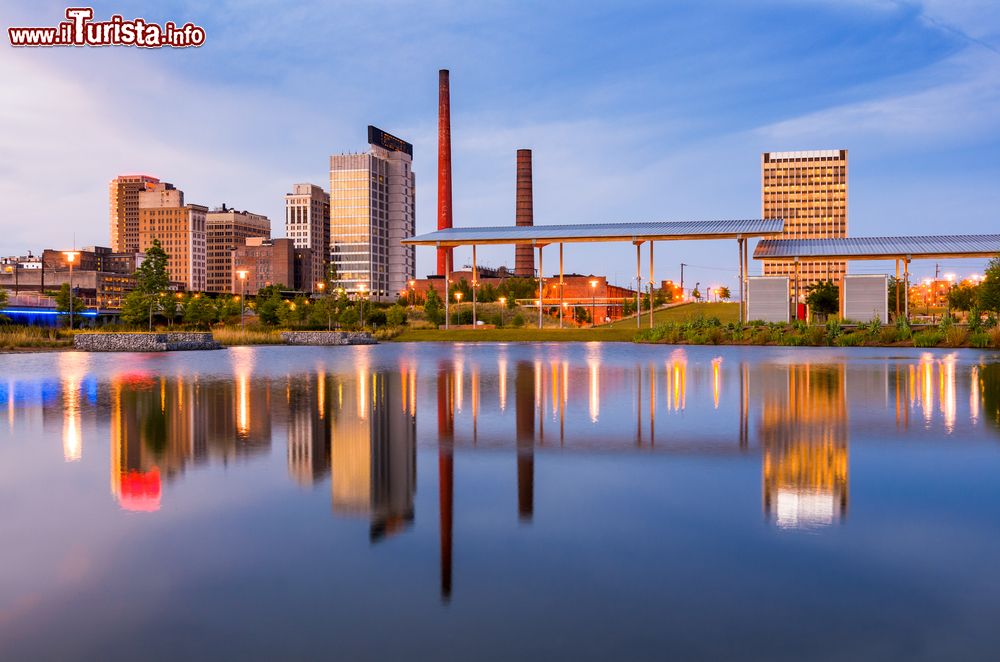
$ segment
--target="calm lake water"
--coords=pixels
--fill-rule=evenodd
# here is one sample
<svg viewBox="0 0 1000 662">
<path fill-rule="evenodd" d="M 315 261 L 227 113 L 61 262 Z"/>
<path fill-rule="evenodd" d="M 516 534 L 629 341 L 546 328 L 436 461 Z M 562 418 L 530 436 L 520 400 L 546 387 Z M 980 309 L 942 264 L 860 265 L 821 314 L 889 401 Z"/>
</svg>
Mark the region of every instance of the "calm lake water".
<svg viewBox="0 0 1000 662">
<path fill-rule="evenodd" d="M 1000 355 L 974 351 L 636 346 L 628 344 L 387 345 L 350 348 L 265 347 L 206 352 L 131 355 L 67 353 L 0 355 L 0 659 L 92 659 L 667 659 L 996 659 L 1000 630 Z"/>
</svg>

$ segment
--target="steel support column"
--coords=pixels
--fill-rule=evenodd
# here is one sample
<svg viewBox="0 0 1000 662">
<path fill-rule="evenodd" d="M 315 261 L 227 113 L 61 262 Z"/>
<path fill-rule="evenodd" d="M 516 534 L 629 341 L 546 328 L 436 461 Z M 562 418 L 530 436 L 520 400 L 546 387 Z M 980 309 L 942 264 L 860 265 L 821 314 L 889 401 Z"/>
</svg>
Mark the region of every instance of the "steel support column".
<svg viewBox="0 0 1000 662">
<path fill-rule="evenodd" d="M 654 243 L 651 239 L 650 243 L 649 262 L 649 293 L 650 301 L 649 322 L 650 328 L 653 328 L 654 323 L 653 304 L 654 282 L 654 251 L 653 247 Z"/>
<path fill-rule="evenodd" d="M 904 281 L 903 285 L 904 293 L 904 314 L 908 323 L 909 321 L 909 281 L 909 267 L 910 259 L 908 255 L 904 260 Z"/>
<path fill-rule="evenodd" d="M 472 316 L 473 329 L 477 328 L 477 298 L 478 276 L 476 249 L 476 245 L 472 245 Z"/>
<path fill-rule="evenodd" d="M 641 311 L 641 291 L 642 287 L 641 282 L 641 242 L 635 242 L 636 250 L 636 286 L 636 328 L 640 329 Z"/>
<path fill-rule="evenodd" d="M 445 285 L 444 290 L 445 310 L 446 316 L 445 325 L 445 329 L 448 330 L 450 326 L 450 295 L 449 288 L 451 267 L 450 262 L 452 251 L 444 251 L 443 256 L 445 269 L 444 270 Z"/>
<path fill-rule="evenodd" d="M 543 286 L 543 254 L 542 256 L 543 245 L 538 245 L 538 276 L 539 284 L 538 315 L 538 328 L 542 329 L 542 316 Z"/>
<path fill-rule="evenodd" d="M 563 328 L 564 322 L 564 280 L 563 257 L 563 249 L 564 245 L 561 241 L 559 244 L 559 320 L 560 328 Z"/>
</svg>

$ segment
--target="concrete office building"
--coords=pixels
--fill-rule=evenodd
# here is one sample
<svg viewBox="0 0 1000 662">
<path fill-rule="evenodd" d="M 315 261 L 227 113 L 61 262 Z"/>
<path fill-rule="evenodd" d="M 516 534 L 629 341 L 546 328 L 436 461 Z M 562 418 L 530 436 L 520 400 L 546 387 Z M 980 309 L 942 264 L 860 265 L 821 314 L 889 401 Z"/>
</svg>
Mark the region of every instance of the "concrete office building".
<svg viewBox="0 0 1000 662">
<path fill-rule="evenodd" d="M 154 240 L 158 240 L 169 257 L 167 269 L 171 281 L 182 283 L 188 289 L 194 291 L 204 291 L 206 287 L 207 268 L 206 263 L 206 223 L 207 207 L 201 205 L 185 204 L 183 191 L 176 189 L 172 184 L 160 182 L 139 193 L 139 243 L 138 250 L 143 252 L 152 246 Z"/>
<path fill-rule="evenodd" d="M 111 180 L 109 187 L 110 246 L 113 252 L 120 253 L 135 252 L 139 250 L 139 194 L 159 183 L 159 179 L 146 175 L 136 174 L 134 175 L 120 175 Z"/>
<path fill-rule="evenodd" d="M 847 237 L 848 227 L 848 150 L 818 150 L 789 152 L 764 152 L 761 159 L 762 189 L 762 219 L 784 219 L 784 231 L 775 239 L 814 239 Z M 763 276 L 787 276 L 795 280 L 797 267 L 801 299 L 810 285 L 826 279 L 839 283 L 846 272 L 846 261 L 804 261 L 797 263 L 763 261 Z"/>
<path fill-rule="evenodd" d="M 232 293 L 233 275 L 233 253 L 238 247 L 243 246 L 247 238 L 260 238 L 269 239 L 271 234 L 270 221 L 266 216 L 245 211 L 239 211 L 223 206 L 206 214 L 206 291 L 218 293 Z"/>
<path fill-rule="evenodd" d="M 292 192 L 285 195 L 285 225 L 287 238 L 292 240 L 296 249 L 310 249 L 311 261 L 308 277 L 304 279 L 305 291 L 314 291 L 316 283 L 325 280 L 326 262 L 330 253 L 330 196 L 319 186 L 307 183 L 300 183 L 293 186 Z"/>
<path fill-rule="evenodd" d="M 415 247 L 402 245 L 400 240 L 413 236 L 415 229 L 415 178 L 412 169 L 412 145 L 373 126 L 368 127 L 370 149 L 368 153 L 335 155 L 330 158 L 330 225 L 331 229 L 330 260 L 338 273 L 332 287 L 343 288 L 348 294 L 369 293 L 377 301 L 392 301 L 415 274 Z"/>
</svg>

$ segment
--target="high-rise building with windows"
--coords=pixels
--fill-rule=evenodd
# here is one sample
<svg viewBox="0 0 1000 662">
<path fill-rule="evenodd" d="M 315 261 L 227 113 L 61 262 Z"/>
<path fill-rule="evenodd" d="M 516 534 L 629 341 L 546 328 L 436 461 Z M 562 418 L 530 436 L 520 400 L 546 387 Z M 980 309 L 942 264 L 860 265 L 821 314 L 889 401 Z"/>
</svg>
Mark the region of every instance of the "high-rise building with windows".
<svg viewBox="0 0 1000 662">
<path fill-rule="evenodd" d="M 376 300 L 391 301 L 405 290 L 409 279 L 415 277 L 415 247 L 402 245 L 400 240 L 413 236 L 415 228 L 415 178 L 412 168 L 412 145 L 373 126 L 368 126 L 369 149 L 368 153 L 335 155 L 330 158 L 330 260 L 338 275 L 332 286 L 342 288 L 351 295 L 367 291 Z"/>
<path fill-rule="evenodd" d="M 111 180 L 109 187 L 109 198 L 110 242 L 112 251 L 116 253 L 133 253 L 139 250 L 139 194 L 159 183 L 159 179 L 146 175 L 136 174 L 134 175 L 120 175 Z"/>
<path fill-rule="evenodd" d="M 271 232 L 270 221 L 266 216 L 245 211 L 239 211 L 228 208 L 224 205 L 206 214 L 206 291 L 218 293 L 233 293 L 234 276 L 233 271 L 234 250 L 245 245 L 246 238 L 258 238 L 269 239 Z"/>
<path fill-rule="evenodd" d="M 292 192 L 285 195 L 285 219 L 286 237 L 292 241 L 296 249 L 310 249 L 311 261 L 309 277 L 305 279 L 308 291 L 312 291 L 317 283 L 325 279 L 325 269 L 330 251 L 330 196 L 319 186 L 307 183 L 300 183 L 293 186 Z"/>
<path fill-rule="evenodd" d="M 206 290 L 206 224 L 207 206 L 185 204 L 183 191 L 176 189 L 172 184 L 160 182 L 139 193 L 139 251 L 144 251 L 153 245 L 154 240 L 158 240 L 168 256 L 167 271 L 171 281 L 181 283 L 189 290 L 202 291 Z"/>
<path fill-rule="evenodd" d="M 784 218 L 784 231 L 775 238 L 786 239 L 813 239 L 846 237 L 848 229 L 848 150 L 816 150 L 788 152 L 766 152 L 762 154 L 762 218 Z M 846 261 L 823 261 L 781 262 L 763 262 L 764 276 L 787 276 L 798 279 L 801 293 L 810 285 L 827 279 L 839 283 L 846 272 Z"/>
</svg>

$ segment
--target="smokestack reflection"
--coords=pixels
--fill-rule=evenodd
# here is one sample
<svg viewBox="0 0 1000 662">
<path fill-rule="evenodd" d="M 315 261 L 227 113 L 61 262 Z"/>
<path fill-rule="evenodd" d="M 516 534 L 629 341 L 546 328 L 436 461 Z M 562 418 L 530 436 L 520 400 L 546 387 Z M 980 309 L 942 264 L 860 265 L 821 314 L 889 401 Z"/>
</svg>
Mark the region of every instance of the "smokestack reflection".
<svg viewBox="0 0 1000 662">
<path fill-rule="evenodd" d="M 541 372 L 538 364 L 532 365 L 525 361 L 519 361 L 515 366 L 516 428 L 518 494 L 518 513 L 521 520 L 530 521 L 533 515 L 534 445 L 536 400 Z"/>
</svg>

